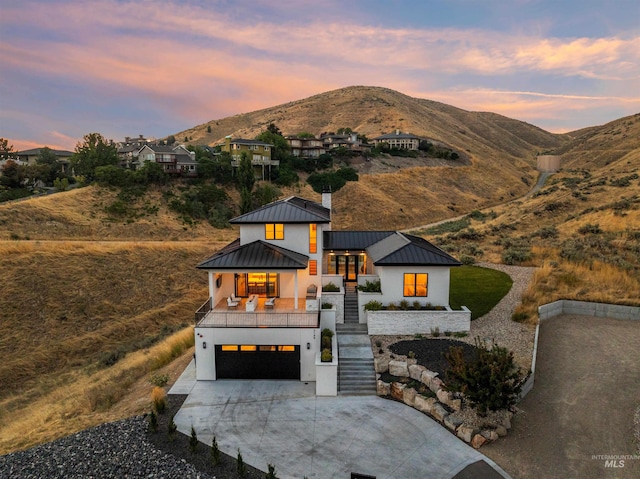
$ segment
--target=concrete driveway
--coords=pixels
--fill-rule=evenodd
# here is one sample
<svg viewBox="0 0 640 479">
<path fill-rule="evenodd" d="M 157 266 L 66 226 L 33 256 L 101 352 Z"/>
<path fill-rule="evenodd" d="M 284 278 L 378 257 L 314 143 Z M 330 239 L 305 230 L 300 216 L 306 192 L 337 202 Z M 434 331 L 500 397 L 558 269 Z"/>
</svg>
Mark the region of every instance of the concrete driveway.
<svg viewBox="0 0 640 479">
<path fill-rule="evenodd" d="M 461 441 L 427 416 L 405 405 L 373 396 L 315 397 L 315 384 L 296 381 L 224 380 L 197 383 L 191 379 L 193 367 L 192 363 L 169 393 L 190 395 L 174 419 L 179 430 L 189 436 L 192 424 L 203 444 L 211 444 L 214 432 L 221 451 L 235 457 L 239 448 L 246 463 L 265 471 L 268 463 L 274 464 L 280 478 L 349 478 L 351 472 L 373 475 L 379 479 L 453 478 L 459 472 L 463 477 L 480 465 L 485 477 L 509 477 L 495 463 Z"/>
</svg>

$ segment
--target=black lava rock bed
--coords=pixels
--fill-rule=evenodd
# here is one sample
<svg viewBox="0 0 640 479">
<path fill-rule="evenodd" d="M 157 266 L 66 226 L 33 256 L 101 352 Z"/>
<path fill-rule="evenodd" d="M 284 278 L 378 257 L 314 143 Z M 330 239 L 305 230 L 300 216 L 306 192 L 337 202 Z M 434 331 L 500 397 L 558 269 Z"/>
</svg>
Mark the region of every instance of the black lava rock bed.
<svg viewBox="0 0 640 479">
<path fill-rule="evenodd" d="M 463 353 L 465 358 L 469 359 L 473 358 L 476 350 L 475 346 L 460 341 L 449 339 L 417 339 L 400 341 L 389 346 L 389 350 L 394 354 L 407 356 L 410 352 L 414 352 L 417 363 L 434 372 L 438 372 L 441 378 L 444 378 L 445 372 L 448 368 L 449 364 L 444 355 L 453 346 L 463 348 Z"/>
</svg>

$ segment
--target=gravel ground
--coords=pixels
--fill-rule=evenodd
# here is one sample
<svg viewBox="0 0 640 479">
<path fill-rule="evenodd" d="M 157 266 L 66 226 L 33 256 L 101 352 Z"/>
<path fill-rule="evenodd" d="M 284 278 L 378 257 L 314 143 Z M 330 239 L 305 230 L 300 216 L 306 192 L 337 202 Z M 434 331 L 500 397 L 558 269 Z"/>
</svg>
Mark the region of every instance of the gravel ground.
<svg viewBox="0 0 640 479">
<path fill-rule="evenodd" d="M 197 478 L 206 479 L 212 476 L 198 472 L 194 466 L 156 448 L 147 438 L 147 421 L 143 416 L 137 416 L 132 418 L 102 425 L 82 431 L 76 434 L 20 452 L 0 456 L 0 477 L 25 479 L 58 478 L 63 479 L 84 478 Z"/>
<path fill-rule="evenodd" d="M 165 479 L 237 479 L 237 458 L 221 454 L 221 462 L 214 467 L 211 463 L 210 446 L 200 443 L 195 453 L 190 450 L 188 436 L 178 433 L 171 439 L 166 432 L 169 420 L 180 408 L 187 396 L 169 395 L 167 399 L 167 410 L 158 417 L 158 433 L 149 433 L 147 417 L 138 416 L 88 429 L 67 437 L 23 451 L 0 456 L 0 478 L 14 479 L 86 479 L 90 478 Z M 246 479 L 265 478 L 265 473 L 246 464 Z"/>
</svg>

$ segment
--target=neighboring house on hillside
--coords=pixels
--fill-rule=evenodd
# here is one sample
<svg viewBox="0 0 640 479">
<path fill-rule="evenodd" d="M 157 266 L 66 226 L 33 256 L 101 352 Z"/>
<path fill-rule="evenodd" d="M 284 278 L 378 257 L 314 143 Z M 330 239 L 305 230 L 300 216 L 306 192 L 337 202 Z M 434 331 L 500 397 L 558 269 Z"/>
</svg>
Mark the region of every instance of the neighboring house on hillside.
<svg viewBox="0 0 640 479">
<path fill-rule="evenodd" d="M 265 179 L 265 167 L 267 167 L 268 173 L 270 178 L 271 166 L 279 166 L 279 160 L 273 160 L 271 156 L 272 154 L 273 145 L 258 140 L 240 139 L 242 138 L 233 139 L 229 136 L 227 136 L 224 143 L 220 144 L 221 151 L 225 151 L 231 154 L 232 158 L 232 167 L 235 168 L 239 167 L 240 162 L 243 152 L 246 152 L 250 159 L 253 166 L 260 166 L 262 170 L 262 178 Z"/>
<path fill-rule="evenodd" d="M 446 310 L 439 327 L 443 331 L 463 330 L 446 324 L 452 314 L 465 314 L 467 331 L 470 313 L 453 311 L 449 307 L 449 275 L 451 267 L 459 266 L 460 262 L 422 238 L 393 231 L 331 231 L 331 192 L 324 191 L 321 204 L 294 196 L 273 202 L 230 221 L 240 227 L 239 238 L 196 266 L 208 272 L 209 298 L 196 314 L 196 367 L 198 380 L 212 380 L 224 378 L 256 379 L 260 378 L 317 381 L 316 391 L 328 391 L 321 385 L 326 373 L 320 360 L 320 330 L 345 321 L 345 294 L 371 296 L 382 303 L 406 301 L 437 305 Z M 379 293 L 354 293 L 354 285 L 379 281 L 381 288 Z M 386 328 L 405 322 L 416 323 L 405 316 L 384 319 Z M 357 322 L 367 323 L 367 315 L 361 304 Z M 421 317 L 433 324 L 428 311 L 418 311 Z M 338 287 L 329 292 L 322 289 L 330 283 Z M 429 326 L 422 325 L 420 331 L 429 334 Z"/>
<path fill-rule="evenodd" d="M 24 164 L 32 165 L 36 163 L 42 149 L 43 148 L 36 148 L 32 149 L 16 152 L 15 155 L 16 159 Z M 57 157 L 57 161 L 60 165 L 62 173 L 67 173 L 69 170 L 70 162 L 73 152 L 65 150 L 61 150 L 49 149 Z"/>
<path fill-rule="evenodd" d="M 401 133 L 398 129 L 393 133 L 382 135 L 373 139 L 375 147 L 382 143 L 386 143 L 392 148 L 412 150 L 417 150 L 422 140 L 423 139 L 409 133 Z"/>
<path fill-rule="evenodd" d="M 310 158 L 316 158 L 327 151 L 326 150 L 321 139 L 310 137 L 286 136 L 285 138 L 290 146 L 292 155 L 297 157 Z"/>
<path fill-rule="evenodd" d="M 195 153 L 188 150 L 182 145 L 176 146 L 154 145 L 146 145 L 139 149 L 131 163 L 132 167 L 139 168 L 143 166 L 145 162 L 150 161 L 160 164 L 165 172 L 171 174 L 187 176 L 197 176 L 197 162 L 195 158 Z"/>
<path fill-rule="evenodd" d="M 342 134 L 324 133 L 320 135 L 320 140 L 322 141 L 324 149 L 329 151 L 336 148 L 342 147 L 355 152 L 360 153 L 369 150 L 369 145 L 363 144 L 356 133 L 354 132 L 350 134 Z"/>
</svg>

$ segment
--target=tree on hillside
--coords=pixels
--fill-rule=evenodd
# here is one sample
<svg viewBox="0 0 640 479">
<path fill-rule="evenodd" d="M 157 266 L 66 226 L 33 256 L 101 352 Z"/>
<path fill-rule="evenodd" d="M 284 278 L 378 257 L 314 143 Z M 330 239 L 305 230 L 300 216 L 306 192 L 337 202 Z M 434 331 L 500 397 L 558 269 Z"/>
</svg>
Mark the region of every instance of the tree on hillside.
<svg viewBox="0 0 640 479">
<path fill-rule="evenodd" d="M 290 146 L 278 128 L 278 127 L 271 123 L 266 130 L 259 134 L 255 139 L 269 144 L 273 145 L 271 156 L 272 159 L 282 161 L 288 157 L 290 152 Z"/>
<path fill-rule="evenodd" d="M 25 178 L 24 173 L 24 169 L 13 160 L 9 159 L 2 167 L 0 177 L 0 186 L 3 186 L 7 188 L 20 188 Z"/>
<path fill-rule="evenodd" d="M 100 166 L 117 165 L 118 159 L 116 147 L 112 141 L 108 141 L 99 133 L 90 133 L 83 136 L 83 141 L 76 145 L 75 151 L 71 159 L 71 162 L 76 174 L 84 176 L 89 181 L 93 181 L 95 174 L 95 169 Z"/>
<path fill-rule="evenodd" d="M 255 176 L 249 155 L 243 151 L 241 157 L 238 169 L 237 183 L 241 196 L 241 215 L 252 210 L 252 192 L 255 181 Z"/>
<path fill-rule="evenodd" d="M 169 135 L 166 140 L 166 143 L 168 146 L 172 146 L 174 143 L 175 145 L 176 140 L 174 135 Z"/>
<path fill-rule="evenodd" d="M 4 138 L 0 138 L 0 160 L 6 160 L 11 159 L 13 158 L 15 153 L 13 145 L 8 145 L 8 140 Z"/>
<path fill-rule="evenodd" d="M 36 159 L 36 168 L 31 170 L 33 178 L 36 180 L 40 180 L 49 185 L 53 184 L 54 180 L 59 176 L 65 176 L 61 174 L 61 166 L 56 155 L 49 147 L 46 146 L 41 148 L 39 154 Z"/>
</svg>

